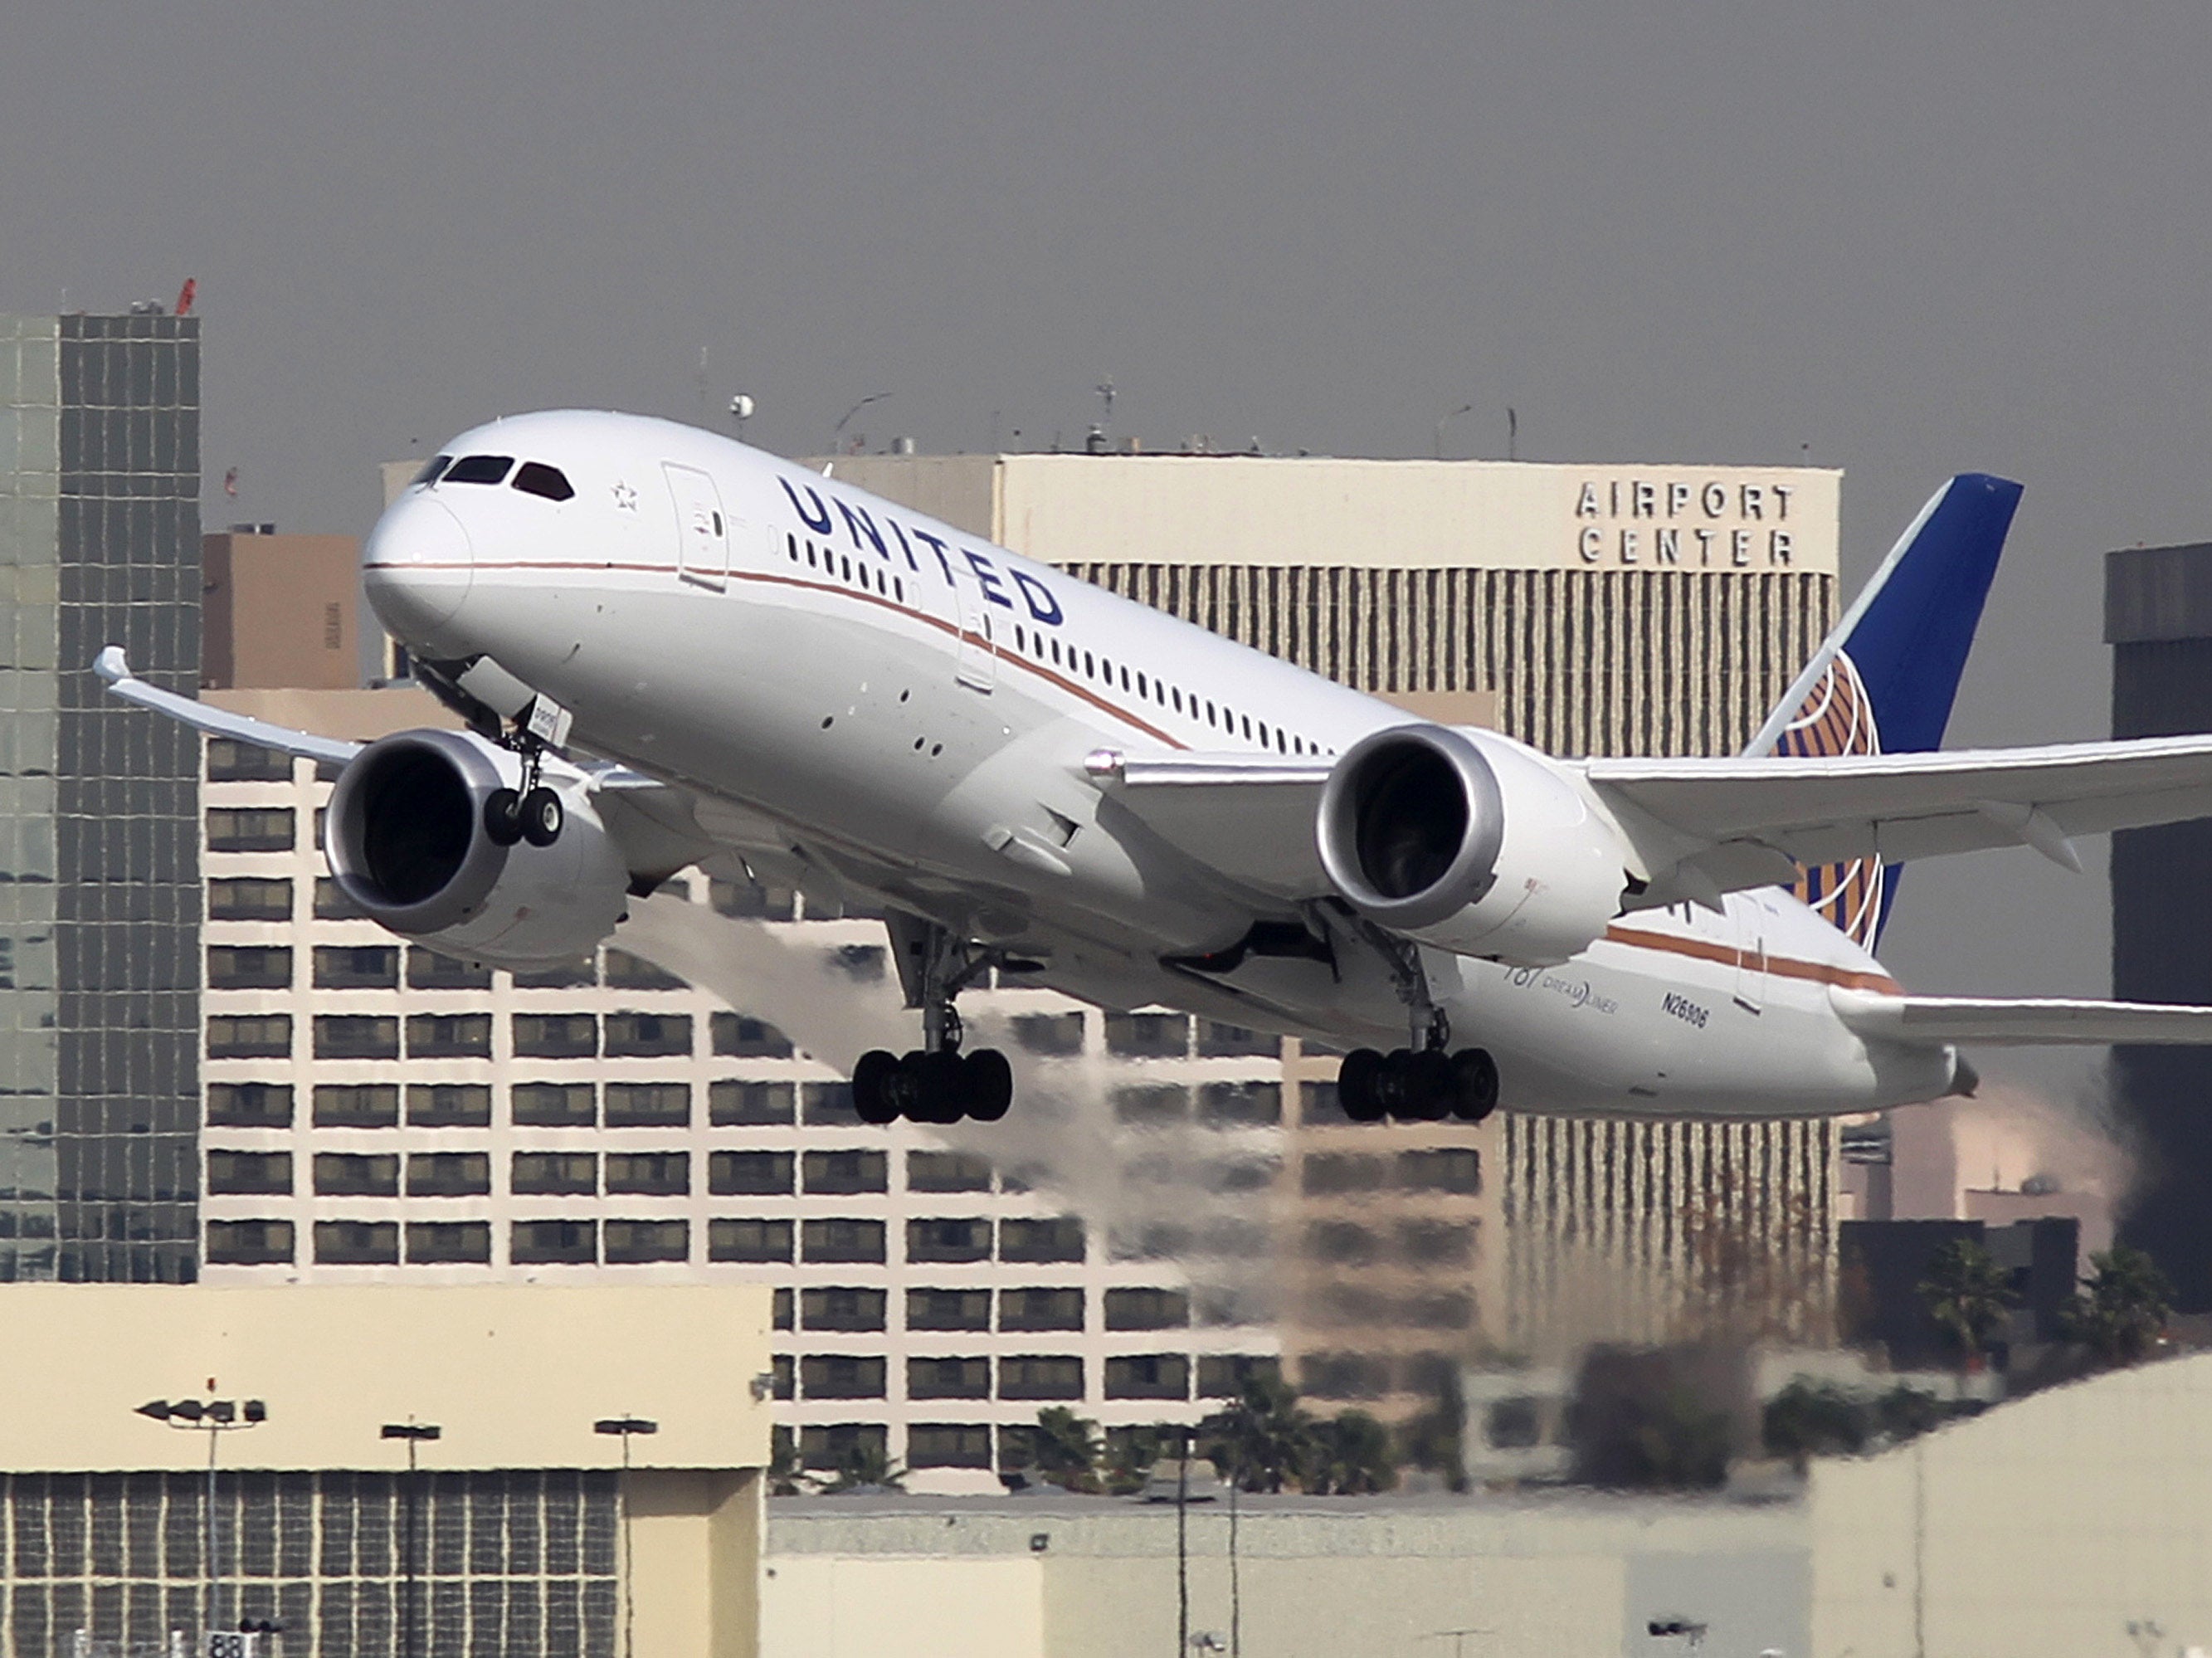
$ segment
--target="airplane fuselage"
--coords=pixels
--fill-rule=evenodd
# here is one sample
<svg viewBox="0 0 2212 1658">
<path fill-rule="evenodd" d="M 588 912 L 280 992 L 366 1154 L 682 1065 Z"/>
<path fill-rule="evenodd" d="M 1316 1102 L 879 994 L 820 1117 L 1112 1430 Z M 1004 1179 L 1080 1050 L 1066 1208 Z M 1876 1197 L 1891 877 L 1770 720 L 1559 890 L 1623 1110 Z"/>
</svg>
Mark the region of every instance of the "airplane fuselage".
<svg viewBox="0 0 2212 1658">
<path fill-rule="evenodd" d="M 446 479 L 411 488 L 387 513 L 363 553 L 369 597 L 393 633 L 427 661 L 485 657 L 574 714 L 575 744 L 689 791 L 702 831 L 741 847 L 763 872 L 913 913 L 1041 964 L 1032 981 L 1108 1006 L 1164 1004 L 1340 1048 L 1407 1042 L 1407 1011 L 1380 956 L 1264 959 L 1214 974 L 1186 964 L 1228 949 L 1279 902 L 1181 852 L 1120 807 L 1087 764 L 1095 754 L 1252 753 L 1322 763 L 1374 730 L 1410 722 L 1405 712 L 781 459 L 690 428 L 618 415 L 560 411 L 501 421 L 454 439 L 452 455 L 492 454 L 558 469 L 569 497 Z M 1428 990 L 1460 1042 L 1478 1042 L 1496 1056 L 1507 1108 L 1640 1115 L 1787 1116 L 1862 1110 L 1942 1095 L 1955 1075 L 1951 1050 L 1865 1040 L 1836 1017 L 1832 991 L 1896 989 L 1875 957 L 1782 889 L 1620 916 L 1590 948 L 1557 967 L 1518 967 L 1423 948 Z"/>
</svg>

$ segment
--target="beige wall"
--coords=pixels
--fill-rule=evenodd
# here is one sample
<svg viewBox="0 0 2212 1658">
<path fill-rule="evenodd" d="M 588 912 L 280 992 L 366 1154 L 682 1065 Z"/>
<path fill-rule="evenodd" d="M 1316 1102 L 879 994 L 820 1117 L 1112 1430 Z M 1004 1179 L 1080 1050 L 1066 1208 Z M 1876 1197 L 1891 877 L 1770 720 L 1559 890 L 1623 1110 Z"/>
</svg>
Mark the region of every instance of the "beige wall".
<svg viewBox="0 0 2212 1658">
<path fill-rule="evenodd" d="M 1873 1459 L 1824 1461 L 1814 1467 L 1814 1653 L 1818 1658 L 2074 1657 L 2084 1654 L 2212 1648 L 2212 1354 L 2160 1363 L 2041 1394 Z M 2129 1622 L 2154 1622 L 2165 1633 L 2151 1648 L 2137 1648 L 2125 1631 Z"/>
<path fill-rule="evenodd" d="M 1033 1556 L 987 1558 L 798 1556 L 785 1556 L 767 1565 L 763 1572 L 761 1652 L 776 1658 L 1041 1658 L 1046 1650 L 1043 1561 Z"/>
<path fill-rule="evenodd" d="M 362 608 L 357 543 L 350 536 L 218 533 L 203 537 L 203 685 L 207 686 L 350 688 L 361 683 L 356 629 Z"/>
<path fill-rule="evenodd" d="M 628 1609 L 635 1652 L 678 1658 L 749 1658 L 758 1650 L 758 1582 L 763 1486 L 758 1469 L 739 1471 L 651 1471 L 633 1474 L 626 1497 L 630 1556 L 624 1568 L 630 1595 Z"/>
<path fill-rule="evenodd" d="M 283 1286 L 239 1288 L 24 1284 L 8 1287 L 8 1366 L 0 1389 L 0 1471 L 191 1470 L 206 1466 L 206 1437 L 135 1413 L 149 1400 L 213 1397 L 267 1401 L 268 1422 L 222 1436 L 219 1455 L 225 1468 L 387 1470 L 405 1466 L 404 1446 L 380 1439 L 380 1425 L 413 1419 L 441 1426 L 442 1438 L 419 1447 L 424 1468 L 605 1467 L 620 1464 L 619 1440 L 592 1431 L 598 1418 L 633 1414 L 657 1421 L 659 1432 L 632 1440 L 633 1461 L 641 1467 L 736 1470 L 765 1466 L 770 1413 L 747 1383 L 769 1370 L 769 1293 L 748 1285 Z"/>
</svg>

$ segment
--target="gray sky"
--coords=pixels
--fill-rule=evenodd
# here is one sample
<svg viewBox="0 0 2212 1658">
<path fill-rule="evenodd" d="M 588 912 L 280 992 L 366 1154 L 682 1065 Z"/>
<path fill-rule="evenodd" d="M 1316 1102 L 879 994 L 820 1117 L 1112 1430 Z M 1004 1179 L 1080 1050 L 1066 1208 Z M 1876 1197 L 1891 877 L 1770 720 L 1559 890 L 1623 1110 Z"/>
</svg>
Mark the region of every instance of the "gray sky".
<svg viewBox="0 0 2212 1658">
<path fill-rule="evenodd" d="M 1840 465 L 1848 576 L 1863 575 L 1936 482 L 1966 467 L 2020 477 L 2028 491 L 1951 732 L 1954 744 L 2094 737 L 2106 728 L 2099 553 L 2116 546 L 2212 537 L 2204 276 L 2212 225 L 2212 11 L 2201 5 L 1937 0 L 1863 4 L 1162 4 L 712 5 L 185 3 L 27 7 L 0 58 L 0 309 L 117 308 L 198 278 L 207 324 L 206 469 L 240 468 L 242 498 L 209 514 L 360 531 L 375 505 L 371 467 L 497 412 L 570 402 L 698 417 L 701 348 L 712 403 L 752 393 L 755 441 L 806 452 L 861 395 L 892 392 L 855 425 L 941 449 L 1082 432 L 1110 374 L 1125 433 L 1369 454 L 1425 454 L 1438 415 L 1472 400 L 1451 434 L 1459 452 L 1502 453 L 1509 403 L 1531 459 Z M 2024 851 L 1920 866 L 1909 876 L 1887 955 L 1920 989 L 2097 993 L 2107 981 L 2102 847 L 2090 877 L 2068 877 Z"/>
</svg>

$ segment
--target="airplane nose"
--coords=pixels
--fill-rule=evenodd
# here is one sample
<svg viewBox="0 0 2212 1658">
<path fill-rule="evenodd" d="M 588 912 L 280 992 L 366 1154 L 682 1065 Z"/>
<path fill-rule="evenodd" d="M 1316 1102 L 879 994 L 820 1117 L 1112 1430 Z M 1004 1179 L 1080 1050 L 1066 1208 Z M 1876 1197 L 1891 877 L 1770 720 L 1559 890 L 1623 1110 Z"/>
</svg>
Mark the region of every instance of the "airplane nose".
<svg viewBox="0 0 2212 1658">
<path fill-rule="evenodd" d="M 442 503 L 420 496 L 396 504 L 380 520 L 362 550 L 362 569 L 367 597 L 392 635 L 419 651 L 435 647 L 440 631 L 457 616 L 471 589 L 474 555 L 468 533 L 458 517 Z"/>
</svg>

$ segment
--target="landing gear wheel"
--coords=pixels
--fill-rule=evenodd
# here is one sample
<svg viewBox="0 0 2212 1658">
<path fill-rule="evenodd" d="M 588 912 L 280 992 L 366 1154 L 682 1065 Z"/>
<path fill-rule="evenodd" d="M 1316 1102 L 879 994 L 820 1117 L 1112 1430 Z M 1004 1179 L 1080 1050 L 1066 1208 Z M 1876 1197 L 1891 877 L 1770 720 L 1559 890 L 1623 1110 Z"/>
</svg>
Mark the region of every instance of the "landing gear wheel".
<svg viewBox="0 0 2212 1658">
<path fill-rule="evenodd" d="M 520 801 L 519 817 L 521 836 L 535 847 L 549 847 L 558 839 L 564 822 L 564 810 L 558 796 L 552 789 L 541 786 L 532 788 Z"/>
<path fill-rule="evenodd" d="M 502 787 L 494 791 L 486 798 L 483 810 L 483 825 L 487 837 L 497 847 L 512 847 L 522 838 L 521 798 L 515 789 Z"/>
<path fill-rule="evenodd" d="M 1392 1056 L 1400 1072 L 1399 1099 L 1394 1114 L 1405 1121 L 1433 1121 L 1448 1116 L 1454 1102 L 1455 1080 L 1450 1058 L 1441 1050 L 1426 1048 L 1417 1051 L 1405 1051 Z"/>
<path fill-rule="evenodd" d="M 1364 1048 L 1352 1050 L 1341 1060 L 1337 1085 L 1340 1105 L 1348 1120 L 1359 1124 L 1382 1121 L 1386 1109 L 1381 1089 L 1386 1065 L 1383 1055 L 1376 1050 Z"/>
<path fill-rule="evenodd" d="M 910 1121 L 944 1126 L 959 1121 L 966 1111 L 968 1072 L 962 1055 L 949 1049 L 934 1053 L 908 1054 L 907 1062 L 916 1081 L 915 1096 L 906 1109 Z"/>
<path fill-rule="evenodd" d="M 1500 1084 L 1495 1060 L 1481 1048 L 1465 1048 L 1455 1054 L 1450 1060 L 1453 1078 L 1452 1114 L 1472 1125 L 1483 1122 L 1496 1109 Z"/>
<path fill-rule="evenodd" d="M 984 1048 L 968 1054 L 963 1061 L 966 1116 L 976 1121 L 999 1121 L 1010 1109 L 1015 1084 L 1012 1068 L 1003 1052 Z"/>
<path fill-rule="evenodd" d="M 901 1062 L 898 1057 L 883 1049 L 866 1051 L 855 1065 L 851 1084 L 855 1112 L 862 1122 L 872 1126 L 886 1126 L 897 1121 L 902 1112 L 899 1085 Z"/>
</svg>

